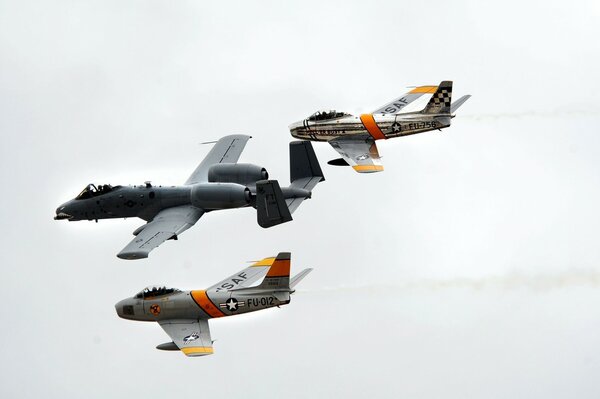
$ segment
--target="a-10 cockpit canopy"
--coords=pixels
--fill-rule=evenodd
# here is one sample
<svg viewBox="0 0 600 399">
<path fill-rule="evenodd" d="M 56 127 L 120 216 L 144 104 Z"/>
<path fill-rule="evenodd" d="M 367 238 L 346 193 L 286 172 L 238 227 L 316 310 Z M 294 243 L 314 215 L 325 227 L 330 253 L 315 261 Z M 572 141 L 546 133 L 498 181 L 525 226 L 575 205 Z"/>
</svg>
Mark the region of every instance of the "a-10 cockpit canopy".
<svg viewBox="0 0 600 399">
<path fill-rule="evenodd" d="M 152 298 L 160 296 L 167 295 L 178 292 L 182 292 L 178 289 L 172 288 L 168 288 L 164 286 L 150 286 L 145 288 L 141 291 L 135 295 L 135 298 L 141 299 L 145 299 Z"/>
<path fill-rule="evenodd" d="M 338 112 L 334 110 L 331 110 L 327 111 L 318 111 L 311 115 L 308 119 L 308 121 L 318 121 L 334 119 L 343 117 L 348 116 L 350 116 L 350 114 L 342 112 Z"/>
<path fill-rule="evenodd" d="M 121 186 L 112 187 L 111 185 L 98 185 L 97 188 L 94 184 L 90 184 L 85 187 L 75 199 L 78 200 L 83 199 L 87 199 L 99 196 L 110 192 Z"/>
</svg>

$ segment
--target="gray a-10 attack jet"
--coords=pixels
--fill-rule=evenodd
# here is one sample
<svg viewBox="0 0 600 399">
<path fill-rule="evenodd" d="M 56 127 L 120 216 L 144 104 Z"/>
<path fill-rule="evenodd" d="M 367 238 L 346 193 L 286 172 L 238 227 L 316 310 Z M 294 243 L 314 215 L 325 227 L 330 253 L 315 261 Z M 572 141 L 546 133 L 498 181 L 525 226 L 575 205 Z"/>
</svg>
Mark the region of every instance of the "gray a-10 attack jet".
<svg viewBox="0 0 600 399">
<path fill-rule="evenodd" d="M 117 218 L 138 217 L 148 222 L 133 232 L 134 238 L 117 256 L 123 259 L 145 259 L 151 251 L 167 240 L 174 239 L 197 222 L 203 214 L 215 210 L 239 208 L 252 206 L 256 208 L 258 224 L 265 228 L 292 221 L 291 215 L 304 199 L 311 198 L 311 190 L 320 182 L 325 180 L 312 146 L 307 141 L 295 141 L 290 143 L 290 187 L 280 187 L 277 180 L 268 180 L 267 170 L 259 165 L 236 163 L 240 156 L 250 136 L 242 135 L 229 135 L 219 140 L 188 179 L 183 186 L 162 187 L 149 184 L 133 186 L 88 185 L 76 198 L 57 207 L 55 219 L 72 221 Z"/>
<path fill-rule="evenodd" d="M 439 86 L 420 86 L 369 114 L 364 114 L 359 117 L 344 112 L 328 111 L 320 111 L 303 120 L 288 126 L 293 137 L 305 140 L 318 141 L 326 141 L 343 157 L 327 162 L 332 165 L 345 166 L 351 165 L 358 173 L 368 173 L 384 171 L 375 141 L 414 134 L 449 127 L 454 113 L 465 101 L 469 99 L 470 95 L 463 96 L 453 103 L 451 102 L 452 90 L 452 81 L 442 81 Z M 422 111 L 400 113 L 405 107 L 425 94 L 434 94 Z"/>
<path fill-rule="evenodd" d="M 313 269 L 306 269 L 290 279 L 290 253 L 282 252 L 275 258 L 266 258 L 205 290 L 181 291 L 177 289 L 162 287 L 148 287 L 131 298 L 122 300 L 115 305 L 118 316 L 125 319 L 140 321 L 157 321 L 173 341 L 155 347 L 162 350 L 181 350 L 186 356 L 200 356 L 213 354 L 212 341 L 209 328 L 208 319 L 235 315 L 288 304 L 297 283 Z M 251 286 L 263 276 L 265 277 L 259 285 Z"/>
</svg>

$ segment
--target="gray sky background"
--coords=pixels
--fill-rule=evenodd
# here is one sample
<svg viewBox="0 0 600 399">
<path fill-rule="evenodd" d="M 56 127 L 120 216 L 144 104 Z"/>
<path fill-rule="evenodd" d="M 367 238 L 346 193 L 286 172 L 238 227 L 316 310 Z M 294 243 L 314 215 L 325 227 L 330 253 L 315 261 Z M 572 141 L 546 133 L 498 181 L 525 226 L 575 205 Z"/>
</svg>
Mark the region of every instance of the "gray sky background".
<svg viewBox="0 0 600 399">
<path fill-rule="evenodd" d="M 465 1 L 429 1 L 303 2 L 96 1 L 0 1 L 0 179 L 4 185 L 0 211 L 4 237 L 0 245 L 2 296 L 0 342 L 0 397 L 159 397 L 163 395 L 324 397 L 495 398 L 597 398 L 600 394 L 600 247 L 598 243 L 600 188 L 599 84 L 600 56 L 600 5 L 597 1 L 497 2 Z M 251 209 L 208 214 L 176 242 L 167 242 L 144 261 L 128 262 L 115 258 L 141 220 L 60 223 L 52 220 L 54 209 L 91 182 L 118 184 L 181 184 L 210 148 L 198 143 L 236 132 L 254 135 L 241 159 L 266 166 L 272 177 L 288 182 L 288 125 L 323 107 L 365 113 L 406 91 L 406 86 L 438 83 L 444 79 L 454 80 L 454 95 L 472 94 L 449 129 L 380 143 L 386 172 L 366 176 L 324 164 L 338 155 L 324 142 L 314 145 L 328 179 L 298 211 L 292 223 L 261 230 Z M 204 288 L 246 266 L 246 261 L 292 250 L 294 268 L 315 267 L 288 307 L 210 322 L 216 355 L 195 359 L 153 349 L 168 339 L 158 325 L 120 320 L 112 305 L 149 284 L 160 283 L 184 289 Z"/>
</svg>

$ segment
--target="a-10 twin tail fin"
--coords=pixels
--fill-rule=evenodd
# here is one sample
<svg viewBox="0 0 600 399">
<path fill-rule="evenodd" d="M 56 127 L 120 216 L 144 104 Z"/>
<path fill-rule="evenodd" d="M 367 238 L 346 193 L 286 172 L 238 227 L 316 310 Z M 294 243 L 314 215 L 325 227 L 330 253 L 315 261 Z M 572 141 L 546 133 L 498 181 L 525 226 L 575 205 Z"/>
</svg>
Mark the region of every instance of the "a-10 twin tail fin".
<svg viewBox="0 0 600 399">
<path fill-rule="evenodd" d="M 305 199 L 311 198 L 313 188 L 325 179 L 311 143 L 307 141 L 292 141 L 290 145 L 290 186 L 281 188 L 277 180 L 264 180 L 256 182 L 256 204 L 258 224 L 262 227 L 266 228 L 293 220 L 291 215 Z"/>
<path fill-rule="evenodd" d="M 258 223 L 261 227 L 266 228 L 293 220 L 289 209 L 287 205 L 281 189 L 277 180 L 264 180 L 256 182 L 256 199 L 257 219 Z"/>
</svg>

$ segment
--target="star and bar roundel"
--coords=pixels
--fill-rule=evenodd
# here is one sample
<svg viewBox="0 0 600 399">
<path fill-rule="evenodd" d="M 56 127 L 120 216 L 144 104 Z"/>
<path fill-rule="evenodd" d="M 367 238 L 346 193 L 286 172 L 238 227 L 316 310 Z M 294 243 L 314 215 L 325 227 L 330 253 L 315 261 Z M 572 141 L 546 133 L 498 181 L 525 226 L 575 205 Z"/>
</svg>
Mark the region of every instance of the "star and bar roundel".
<svg viewBox="0 0 600 399">
<path fill-rule="evenodd" d="M 235 298 L 231 297 L 224 303 L 219 304 L 219 305 L 221 309 L 225 309 L 229 311 L 237 311 L 239 307 L 243 307 L 246 305 L 245 301 L 239 301 Z"/>
</svg>

